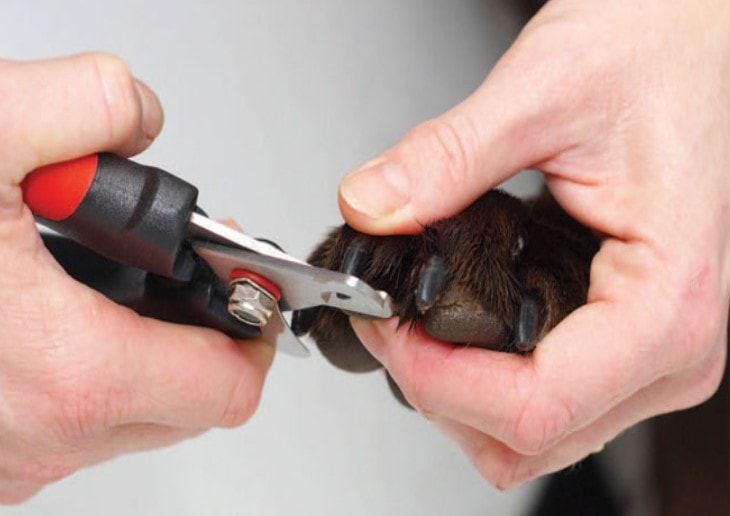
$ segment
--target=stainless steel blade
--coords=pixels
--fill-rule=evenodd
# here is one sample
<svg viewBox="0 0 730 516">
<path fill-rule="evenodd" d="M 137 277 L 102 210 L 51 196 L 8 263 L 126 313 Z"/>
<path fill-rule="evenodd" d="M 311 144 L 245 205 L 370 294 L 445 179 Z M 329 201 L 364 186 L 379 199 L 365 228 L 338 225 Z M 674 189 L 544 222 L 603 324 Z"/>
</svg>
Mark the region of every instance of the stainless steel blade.
<svg viewBox="0 0 730 516">
<path fill-rule="evenodd" d="M 193 249 L 209 264 L 219 278 L 226 282 L 234 269 L 243 269 L 259 274 L 275 284 L 282 290 L 282 296 L 279 302 L 282 311 L 294 310 L 323 305 L 374 318 L 390 318 L 394 312 L 390 297 L 384 292 L 375 290 L 366 283 L 356 277 L 294 261 L 269 255 L 265 255 L 239 249 L 232 249 L 228 246 L 202 241 L 194 241 Z"/>
<path fill-rule="evenodd" d="M 288 322 L 285 318 L 278 306 L 275 306 L 274 312 L 266 325 L 261 328 L 262 333 L 262 337 L 265 341 L 275 345 L 277 350 L 290 355 L 298 357 L 308 357 L 310 353 L 306 346 L 302 342 L 291 330 Z"/>
<path fill-rule="evenodd" d="M 193 213 L 190 218 L 188 225 L 188 230 L 193 240 L 204 240 L 228 245 L 229 246 L 251 251 L 262 255 L 274 257 L 283 260 L 305 264 L 307 263 L 294 257 L 282 251 L 276 247 L 268 243 L 256 239 L 198 213 Z"/>
</svg>

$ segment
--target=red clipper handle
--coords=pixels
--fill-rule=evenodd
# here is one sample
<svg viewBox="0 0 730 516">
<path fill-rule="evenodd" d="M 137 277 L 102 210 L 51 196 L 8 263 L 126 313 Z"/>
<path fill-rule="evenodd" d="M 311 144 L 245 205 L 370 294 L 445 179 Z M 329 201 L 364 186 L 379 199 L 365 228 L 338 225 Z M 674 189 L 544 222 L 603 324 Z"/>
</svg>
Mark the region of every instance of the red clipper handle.
<svg viewBox="0 0 730 516">
<path fill-rule="evenodd" d="M 88 192 L 96 174 L 98 163 L 98 154 L 80 158 L 39 168 L 27 175 L 21 185 L 25 202 L 34 214 L 49 220 L 58 222 L 70 217 L 78 208 Z"/>
<path fill-rule="evenodd" d="M 195 270 L 195 257 L 187 242 L 187 229 L 189 218 L 196 207 L 197 189 L 183 180 L 158 168 L 146 166 L 112 154 L 103 153 L 40 168 L 30 173 L 22 183 L 24 201 L 43 224 L 112 260 L 127 264 L 174 279 L 189 280 Z"/>
</svg>

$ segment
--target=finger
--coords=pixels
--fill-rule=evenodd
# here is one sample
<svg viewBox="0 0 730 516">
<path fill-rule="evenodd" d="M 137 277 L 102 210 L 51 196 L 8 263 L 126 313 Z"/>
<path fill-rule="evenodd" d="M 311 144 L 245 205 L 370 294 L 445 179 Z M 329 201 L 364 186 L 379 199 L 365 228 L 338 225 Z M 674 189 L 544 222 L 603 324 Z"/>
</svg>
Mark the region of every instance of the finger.
<svg viewBox="0 0 730 516">
<path fill-rule="evenodd" d="M 559 78 L 559 87 L 550 80 L 557 75 L 553 67 L 561 67 L 559 50 L 552 56 L 546 56 L 536 37 L 522 37 L 504 57 L 477 91 L 450 111 L 415 128 L 395 146 L 350 174 L 342 182 L 339 193 L 340 208 L 347 222 L 358 230 L 372 234 L 418 233 L 424 224 L 455 214 L 486 191 L 524 168 L 541 162 L 574 145 L 578 138 L 584 138 L 586 133 L 568 118 L 581 102 L 577 94 L 565 95 L 565 91 L 577 92 L 584 91 L 574 84 L 582 78 L 574 74 Z"/>
<path fill-rule="evenodd" d="M 385 365 L 411 404 L 421 411 L 440 415 L 465 424 L 493 437 L 520 453 L 533 455 L 549 448 L 569 434 L 594 422 L 606 412 L 670 371 L 669 363 L 682 362 L 669 348 L 660 352 L 647 341 L 651 329 L 637 330 L 643 320 L 639 309 L 629 304 L 621 310 L 605 309 L 599 302 L 581 308 L 553 330 L 538 347 L 536 352 L 529 358 L 512 354 L 496 353 L 473 348 L 457 347 L 435 341 L 419 331 L 409 333 L 407 328 L 397 330 L 392 322 L 384 324 L 352 321 L 357 334 L 375 357 Z M 646 418 L 654 412 L 678 408 L 687 401 L 676 398 L 647 400 Z M 699 386 L 700 392 L 694 392 L 690 403 L 697 403 L 712 390 L 712 381 L 718 380 L 716 372 Z M 685 361 L 688 370 L 695 368 Z"/>
<path fill-rule="evenodd" d="M 17 245 L 0 248 L 0 257 L 9 267 L 9 273 L 3 276 L 0 297 L 8 308 L 4 317 L 0 314 L 7 336 L 16 335 L 42 349 L 64 349 L 61 360 L 70 360 L 68 372 L 54 372 L 55 383 L 44 385 L 61 399 L 53 408 L 57 413 L 53 419 L 71 425 L 68 435 L 88 435 L 90 429 L 127 423 L 154 423 L 185 428 L 238 425 L 250 418 L 258 404 L 264 379 L 273 358 L 273 347 L 259 339 L 237 342 L 219 332 L 198 327 L 177 325 L 141 317 L 133 311 L 118 305 L 66 275 L 43 246 L 37 232 L 30 232 L 33 237 L 24 240 L 18 236 L 21 224 L 14 224 L 15 230 L 3 233 L 10 241 L 16 236 Z M 58 355 L 46 352 L 43 364 L 59 359 Z M 27 347 L 16 347 L 18 356 L 28 353 Z M 11 295 L 21 291 L 24 296 Z M 32 221 L 27 210 L 24 215 Z"/>
<path fill-rule="evenodd" d="M 457 443 L 483 477 L 492 484 L 502 489 L 508 489 L 540 476 L 558 471 L 574 464 L 591 454 L 601 450 L 626 429 L 645 419 L 673 410 L 654 403 L 658 399 L 666 399 L 680 392 L 686 407 L 694 402 L 697 389 L 697 378 L 680 376 L 663 378 L 637 393 L 605 414 L 595 422 L 569 435 L 544 452 L 534 455 L 520 454 L 493 437 L 460 422 L 432 416 L 431 420 L 444 434 Z M 710 369 L 723 369 L 724 359 L 720 358 L 707 363 Z M 717 371 L 708 370 L 706 377 L 713 377 Z"/>
<path fill-rule="evenodd" d="M 0 145 L 0 154 L 6 171 L 13 171 L 13 184 L 19 184 L 23 174 L 42 165 L 65 160 L 103 150 L 129 155 L 145 149 L 159 132 L 162 124 L 162 110 L 158 100 L 148 87 L 133 77 L 128 67 L 118 58 L 105 54 L 86 54 L 46 61 L 26 62 L 0 61 L 3 95 L 0 99 L 0 110 L 3 114 L 3 125 L 14 130 L 7 131 Z"/>
<path fill-rule="evenodd" d="M 15 330 L 31 342 L 47 343 L 48 347 L 63 349 L 65 354 L 73 356 L 72 373 L 55 375 L 54 381 L 46 386 L 57 400 L 50 422 L 60 422 L 63 435 L 82 436 L 99 433 L 99 429 L 134 423 L 151 423 L 190 429 L 237 426 L 248 420 L 257 408 L 266 374 L 273 360 L 274 348 L 260 339 L 235 341 L 220 332 L 200 327 L 179 325 L 142 317 L 65 276 L 53 277 L 53 290 L 44 297 L 41 312 L 25 318 L 27 328 Z M 34 290 L 28 294 L 33 300 Z"/>
<path fill-rule="evenodd" d="M 353 325 L 358 335 L 374 356 L 383 363 L 397 383 L 410 403 L 420 411 L 441 415 L 448 419 L 460 422 L 493 437 L 519 453 L 534 455 L 548 448 L 579 426 L 588 424 L 599 413 L 608 410 L 618 402 L 620 394 L 611 390 L 610 397 L 617 400 L 606 400 L 605 384 L 593 374 L 596 368 L 591 366 L 587 381 L 577 363 L 570 363 L 570 369 L 563 367 L 558 381 L 581 386 L 581 394 L 573 393 L 573 397 L 581 396 L 584 403 L 577 405 L 573 399 L 555 399 L 553 390 L 557 389 L 541 370 L 537 358 L 544 340 L 531 358 L 506 353 L 490 352 L 475 348 L 454 346 L 435 341 L 420 331 L 409 334 L 401 328 L 392 335 L 393 329 L 369 322 L 367 327 L 358 322 Z M 596 384 L 605 386 L 603 391 Z M 635 381 L 628 376 L 627 381 Z"/>
<path fill-rule="evenodd" d="M 194 429 L 237 426 L 247 421 L 253 414 L 259 403 L 265 377 L 273 359 L 274 348 L 260 339 L 235 341 L 215 331 L 200 328 L 170 324 L 150 319 L 138 318 L 132 313 L 135 322 L 123 321 L 130 330 L 127 336 L 121 336 L 117 345 L 127 348 L 130 359 L 124 372 L 117 380 L 126 388 L 129 395 L 128 410 L 120 412 L 118 423 L 153 423 L 176 427 Z"/>
</svg>

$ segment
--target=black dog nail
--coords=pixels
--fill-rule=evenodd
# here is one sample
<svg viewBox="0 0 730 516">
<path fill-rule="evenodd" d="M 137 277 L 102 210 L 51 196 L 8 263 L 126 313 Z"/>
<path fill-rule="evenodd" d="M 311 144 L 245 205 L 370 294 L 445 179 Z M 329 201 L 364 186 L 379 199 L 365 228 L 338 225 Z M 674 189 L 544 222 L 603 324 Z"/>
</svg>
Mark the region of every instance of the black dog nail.
<svg viewBox="0 0 730 516">
<path fill-rule="evenodd" d="M 355 238 L 347 247 L 342 263 L 340 267 L 340 272 L 350 275 L 358 276 L 361 274 L 370 258 L 371 254 L 371 247 L 368 245 L 360 238 Z"/>
<path fill-rule="evenodd" d="M 298 337 L 302 336 L 308 333 L 313 324 L 317 314 L 317 308 L 308 308 L 293 311 L 290 326 L 293 333 Z"/>
<path fill-rule="evenodd" d="M 537 300 L 528 295 L 523 300 L 520 306 L 515 330 L 514 345 L 519 352 L 528 352 L 533 350 L 537 343 L 537 334 L 540 315 L 540 306 Z"/>
<path fill-rule="evenodd" d="M 420 271 L 418 281 L 415 300 L 417 308 L 421 313 L 431 308 L 436 301 L 444 286 L 446 278 L 446 266 L 444 260 L 440 257 L 436 255 L 431 255 Z"/>
</svg>

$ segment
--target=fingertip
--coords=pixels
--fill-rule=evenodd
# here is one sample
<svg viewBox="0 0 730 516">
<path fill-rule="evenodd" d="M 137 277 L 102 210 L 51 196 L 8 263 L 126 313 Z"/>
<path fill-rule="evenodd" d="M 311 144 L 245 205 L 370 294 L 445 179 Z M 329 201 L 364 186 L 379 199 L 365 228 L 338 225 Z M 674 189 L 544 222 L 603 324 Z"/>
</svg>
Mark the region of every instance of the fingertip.
<svg viewBox="0 0 730 516">
<path fill-rule="evenodd" d="M 160 133 L 164 119 L 163 109 L 158 97 L 147 84 L 134 76 L 127 62 L 115 55 L 103 52 L 94 52 L 68 58 L 78 60 L 80 67 L 93 70 L 99 85 L 101 105 L 95 107 L 99 112 L 99 116 L 105 117 L 108 128 L 109 148 L 100 149 L 113 151 L 126 156 L 137 154 L 147 148 Z M 81 85 L 91 89 L 91 84 Z M 102 106 L 105 112 L 101 112 Z"/>
<path fill-rule="evenodd" d="M 365 233 L 373 234 L 416 233 L 423 227 L 414 219 L 410 202 L 412 197 L 411 180 L 405 170 L 398 164 L 381 158 L 369 162 L 346 176 L 340 185 L 338 199 L 340 210 L 350 226 Z"/>
<path fill-rule="evenodd" d="M 148 146 L 160 133 L 162 129 L 164 121 L 164 112 L 158 97 L 148 85 L 135 77 L 135 88 L 139 97 L 142 113 L 142 128 L 141 137 L 145 146 Z"/>
<path fill-rule="evenodd" d="M 127 67 L 125 75 L 114 77 L 112 72 L 108 72 L 109 76 L 103 79 L 109 107 L 110 145 L 106 150 L 112 151 L 123 156 L 132 156 L 138 154 L 148 148 L 161 132 L 164 121 L 164 112 L 159 98 L 145 82 L 133 76 Z M 120 97 L 122 100 L 114 99 Z"/>
<path fill-rule="evenodd" d="M 409 204 L 411 197 L 411 182 L 406 171 L 399 164 L 383 159 L 357 169 L 345 177 L 340 187 L 340 194 L 344 201 L 355 210 L 371 218 L 377 219 L 386 218 L 402 210 Z"/>
<path fill-rule="evenodd" d="M 488 150 L 477 136 L 472 120 L 473 116 L 465 113 L 466 109 L 458 107 L 440 117 L 420 124 L 405 135 L 400 142 L 379 157 L 367 163 L 344 178 L 339 191 L 340 208 L 347 222 L 358 230 L 373 234 L 411 234 L 420 232 L 424 225 L 455 214 L 468 205 L 494 184 L 497 176 L 483 169 L 484 155 Z"/>
<path fill-rule="evenodd" d="M 164 117 L 159 99 L 146 84 L 135 78 L 124 60 L 108 53 L 85 53 L 51 60 L 23 62 L 2 62 L 3 74 L 3 88 L 7 88 L 7 102 L 0 101 L 7 127 L 16 127 L 0 145 L 0 150 L 12 150 L 20 169 L 26 172 L 46 164 L 62 161 L 97 152 L 108 151 L 124 155 L 132 155 L 145 149 L 161 131 Z"/>
<path fill-rule="evenodd" d="M 351 317 L 350 322 L 353 330 L 361 342 L 376 359 L 388 369 L 387 350 L 387 335 L 395 331 L 397 324 L 397 318 L 393 318 L 386 320 L 377 320 L 365 319 L 357 317 Z"/>
<path fill-rule="evenodd" d="M 161 109 L 156 98 L 149 88 L 141 84 L 133 75 L 127 62 L 118 56 L 104 52 L 90 52 L 53 61 L 56 68 L 56 73 L 73 96 L 69 100 L 75 113 L 82 116 L 88 126 L 98 124 L 102 130 L 97 129 L 99 150 L 112 151 L 126 156 L 141 152 L 149 143 L 146 126 L 149 120 L 159 119 Z M 81 90 L 91 102 L 82 109 L 78 105 L 79 99 L 71 88 Z M 77 72 L 75 76 L 69 76 L 68 71 L 73 66 Z M 155 127 L 149 127 L 151 133 Z"/>
</svg>

